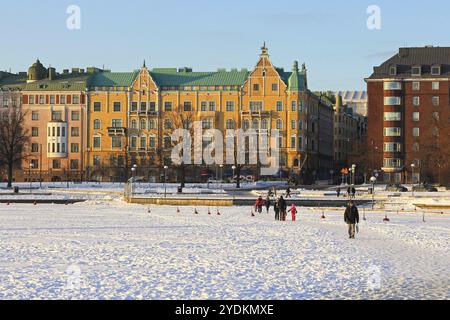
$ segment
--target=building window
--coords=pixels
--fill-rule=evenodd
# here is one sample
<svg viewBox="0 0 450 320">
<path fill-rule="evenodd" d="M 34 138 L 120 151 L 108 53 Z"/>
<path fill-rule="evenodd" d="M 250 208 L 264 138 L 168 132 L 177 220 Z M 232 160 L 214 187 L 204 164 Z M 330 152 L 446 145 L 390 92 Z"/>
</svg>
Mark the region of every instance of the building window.
<svg viewBox="0 0 450 320">
<path fill-rule="evenodd" d="M 115 128 L 122 128 L 122 119 L 112 119 L 112 127 Z"/>
<path fill-rule="evenodd" d="M 413 106 L 420 106 L 420 97 L 416 97 L 418 96 L 414 97 L 413 98 Z"/>
<path fill-rule="evenodd" d="M 390 68 L 390 72 L 389 72 L 391 76 L 396 76 L 397 74 L 397 67 L 395 66 L 391 66 Z"/>
<path fill-rule="evenodd" d="M 60 169 L 61 167 L 61 163 L 59 159 L 53 159 L 52 164 L 52 168 L 55 169 Z"/>
<path fill-rule="evenodd" d="M 295 149 L 297 145 L 296 136 L 292 136 L 291 139 L 291 148 L 294 149 Z"/>
<path fill-rule="evenodd" d="M 166 149 L 170 149 L 172 147 L 172 143 L 171 138 L 170 136 L 165 136 L 164 139 L 164 148 Z"/>
<path fill-rule="evenodd" d="M 259 91 L 259 84 L 253 84 L 253 91 Z"/>
<path fill-rule="evenodd" d="M 50 95 L 50 104 L 53 105 L 55 104 L 55 96 L 54 95 Z"/>
<path fill-rule="evenodd" d="M 412 67 L 411 74 L 412 72 L 412 76 L 421 76 L 421 74 L 422 68 L 419 66 L 414 66 L 416 67 Z"/>
<path fill-rule="evenodd" d="M 92 111 L 97 112 L 101 112 L 101 102 L 94 102 L 94 106 L 93 108 L 94 110 Z"/>
<path fill-rule="evenodd" d="M 121 110 L 121 103 L 119 102 L 114 102 L 113 105 L 113 111 L 116 112 L 120 112 Z"/>
<path fill-rule="evenodd" d="M 29 104 L 31 105 L 35 103 L 35 96 L 33 95 L 29 95 Z"/>
<path fill-rule="evenodd" d="M 401 128 L 393 127 L 389 127 L 391 128 L 384 128 L 384 136 L 388 137 L 391 136 L 401 136 Z"/>
<path fill-rule="evenodd" d="M 296 129 L 296 125 L 297 121 L 295 120 L 291 120 L 291 129 L 294 130 Z"/>
<path fill-rule="evenodd" d="M 253 119 L 252 124 L 252 129 L 257 130 L 259 130 L 259 123 L 258 119 Z"/>
<path fill-rule="evenodd" d="M 283 102 L 281 101 L 277 101 L 276 104 L 276 108 L 277 112 L 282 112 L 283 110 Z"/>
<path fill-rule="evenodd" d="M 391 105 L 401 105 L 401 98 L 399 97 L 385 97 L 384 100 L 384 105 L 388 106 Z"/>
<path fill-rule="evenodd" d="M 184 111 L 188 112 L 192 111 L 192 103 L 189 101 L 185 101 L 183 105 L 183 107 Z"/>
<path fill-rule="evenodd" d="M 261 129 L 264 130 L 268 130 L 268 121 L 267 119 L 263 119 L 261 122 Z"/>
<path fill-rule="evenodd" d="M 149 102 L 149 111 L 151 112 L 155 112 L 156 110 L 156 103 L 154 102 Z"/>
<path fill-rule="evenodd" d="M 433 112 L 432 115 L 433 119 L 437 121 L 439 121 L 440 117 L 439 112 Z"/>
<path fill-rule="evenodd" d="M 203 119 L 202 122 L 202 129 L 212 129 L 213 127 L 213 120 L 210 118 L 206 118 L 208 119 Z"/>
<path fill-rule="evenodd" d="M 440 98 L 436 96 L 432 98 L 432 102 L 433 106 L 439 106 L 440 104 Z"/>
<path fill-rule="evenodd" d="M 72 105 L 73 104 L 79 104 L 80 96 L 78 95 L 73 95 Z"/>
<path fill-rule="evenodd" d="M 201 103 L 200 110 L 203 112 L 207 110 L 207 103 L 206 101 L 202 101 Z"/>
<path fill-rule="evenodd" d="M 79 127 L 71 127 L 71 136 L 74 137 L 79 137 Z"/>
<path fill-rule="evenodd" d="M 138 106 L 137 102 L 132 102 L 131 105 L 131 112 L 137 112 L 138 110 Z"/>
<path fill-rule="evenodd" d="M 62 119 L 62 112 L 60 111 L 55 111 L 53 112 L 52 113 L 52 121 L 61 121 Z"/>
<path fill-rule="evenodd" d="M 78 111 L 72 111 L 71 114 L 71 119 L 74 121 L 79 121 L 80 119 L 80 112 Z"/>
<path fill-rule="evenodd" d="M 432 75 L 437 76 L 441 75 L 441 67 L 439 66 L 436 66 L 432 67 L 431 71 Z"/>
<path fill-rule="evenodd" d="M 402 150 L 402 144 L 400 143 L 384 143 L 384 152 L 401 152 Z"/>
<path fill-rule="evenodd" d="M 121 148 L 122 146 L 122 141 L 121 137 L 112 137 L 111 144 L 112 142 L 112 148 Z"/>
<path fill-rule="evenodd" d="M 99 119 L 95 119 L 93 122 L 93 126 L 94 130 L 100 130 L 101 128 L 101 121 Z"/>
<path fill-rule="evenodd" d="M 131 139 L 131 143 L 130 141 L 131 147 L 132 149 L 136 149 L 137 147 L 137 138 L 136 136 L 132 136 Z"/>
<path fill-rule="evenodd" d="M 38 153 L 39 151 L 39 144 L 37 143 L 32 143 L 31 148 L 31 152 L 34 153 Z"/>
<path fill-rule="evenodd" d="M 39 104 L 45 104 L 45 96 L 44 95 L 40 95 L 39 98 Z"/>
<path fill-rule="evenodd" d="M 140 148 L 141 150 L 145 150 L 146 148 L 146 142 L 147 144 L 146 138 L 147 137 L 144 136 L 140 137 Z"/>
<path fill-rule="evenodd" d="M 151 148 L 155 148 L 156 146 L 156 140 L 155 136 L 150 136 L 149 139 L 149 147 Z"/>
<path fill-rule="evenodd" d="M 226 104 L 226 111 L 229 112 L 233 112 L 234 110 L 234 102 L 232 101 L 227 101 Z"/>
<path fill-rule="evenodd" d="M 412 89 L 415 91 L 419 91 L 420 89 L 420 82 L 413 82 L 412 85 Z"/>
<path fill-rule="evenodd" d="M 243 128 L 244 130 L 248 130 L 250 127 L 249 121 L 247 119 L 243 121 Z"/>
<path fill-rule="evenodd" d="M 75 170 L 77 170 L 79 166 L 79 163 L 77 159 L 74 159 L 70 160 L 70 169 Z"/>
<path fill-rule="evenodd" d="M 140 130 L 145 130 L 147 126 L 146 125 L 146 121 L 145 119 L 141 119 L 140 122 Z"/>
<path fill-rule="evenodd" d="M 150 119 L 148 123 L 148 128 L 149 130 L 153 130 L 156 129 L 156 124 L 155 120 L 151 119 Z"/>
<path fill-rule="evenodd" d="M 416 128 L 418 127 L 414 128 L 413 127 L 412 133 L 414 137 L 419 137 L 420 135 L 420 128 Z"/>
<path fill-rule="evenodd" d="M 74 153 L 78 153 L 79 151 L 79 144 L 77 143 L 71 143 L 71 152 Z"/>
<path fill-rule="evenodd" d="M 165 119 L 164 122 L 164 129 L 168 130 L 172 129 L 172 121 L 169 119 Z"/>
<path fill-rule="evenodd" d="M 140 105 L 140 112 L 146 112 L 147 110 L 147 103 L 145 102 L 141 102 Z"/>
<path fill-rule="evenodd" d="M 249 105 L 250 112 L 262 112 L 263 110 L 263 102 L 261 101 L 251 101 L 250 100 Z"/>
<path fill-rule="evenodd" d="M 297 107 L 297 101 L 292 101 L 291 104 L 291 111 L 294 112 L 296 111 Z"/>
<path fill-rule="evenodd" d="M 32 136 L 34 137 L 38 137 L 39 135 L 39 128 L 37 127 L 32 127 Z"/>
<path fill-rule="evenodd" d="M 164 110 L 167 112 L 171 112 L 172 110 L 172 102 L 165 102 L 164 105 Z"/>
<path fill-rule="evenodd" d="M 432 90 L 439 90 L 440 88 L 440 83 L 438 82 L 432 82 Z"/>
<path fill-rule="evenodd" d="M 281 130 L 283 129 L 283 123 L 282 119 L 277 119 L 276 122 L 276 129 Z"/>
<path fill-rule="evenodd" d="M 278 84 L 274 83 L 273 85 L 272 83 L 272 91 L 278 91 Z"/>
<path fill-rule="evenodd" d="M 413 112 L 412 117 L 413 115 L 413 121 L 416 122 L 420 121 L 420 113 L 418 112 Z"/>
<path fill-rule="evenodd" d="M 214 101 L 210 101 L 209 104 L 209 111 L 214 112 L 215 112 L 216 108 L 215 106 L 215 102 Z"/>
<path fill-rule="evenodd" d="M 401 112 L 384 112 L 384 121 L 401 121 Z"/>
<path fill-rule="evenodd" d="M 230 119 L 229 118 L 226 122 L 226 129 L 233 129 L 235 128 L 234 124 L 234 120 Z"/>
<path fill-rule="evenodd" d="M 402 83 L 400 82 L 385 82 L 384 85 L 384 90 L 401 90 L 402 88 Z"/>
<path fill-rule="evenodd" d="M 401 159 L 393 158 L 385 158 L 383 159 L 384 167 L 389 168 L 398 168 L 402 167 L 402 161 Z"/>
<path fill-rule="evenodd" d="M 32 114 L 32 120 L 35 121 L 39 120 L 39 112 L 35 111 L 33 111 Z"/>
</svg>

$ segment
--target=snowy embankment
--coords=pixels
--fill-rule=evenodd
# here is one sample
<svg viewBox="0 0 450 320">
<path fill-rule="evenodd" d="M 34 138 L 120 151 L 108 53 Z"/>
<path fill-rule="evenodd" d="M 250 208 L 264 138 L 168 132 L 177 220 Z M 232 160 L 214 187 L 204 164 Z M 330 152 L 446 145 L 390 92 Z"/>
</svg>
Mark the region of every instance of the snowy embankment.
<svg viewBox="0 0 450 320">
<path fill-rule="evenodd" d="M 92 201 L 70 206 L 46 205 L 22 205 L 0 206 L 0 298 L 5 299 L 267 299 L 360 299 L 375 298 L 398 299 L 449 299 L 450 277 L 450 217 L 446 215 L 427 215 L 425 224 L 419 214 L 389 214 L 390 223 L 382 223 L 383 213 L 366 213 L 368 221 L 361 221 L 360 232 L 356 240 L 348 240 L 341 211 L 324 211 L 326 219 L 321 219 L 322 210 L 300 209 L 297 222 L 274 222 L 272 213 L 250 217 L 250 208 L 219 208 L 220 216 L 216 214 L 216 208 L 211 208 L 212 215 L 208 215 L 208 208 L 198 208 L 199 215 L 194 215 L 194 208 L 156 207 L 128 205 Z"/>
</svg>

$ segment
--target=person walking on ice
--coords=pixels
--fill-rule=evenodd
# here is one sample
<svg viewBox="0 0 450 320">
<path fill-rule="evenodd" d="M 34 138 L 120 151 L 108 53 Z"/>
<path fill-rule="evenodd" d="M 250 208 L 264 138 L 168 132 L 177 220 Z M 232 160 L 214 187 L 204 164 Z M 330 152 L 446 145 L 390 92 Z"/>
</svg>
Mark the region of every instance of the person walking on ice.
<svg viewBox="0 0 450 320">
<path fill-rule="evenodd" d="M 255 204 L 255 211 L 259 212 L 257 213 L 262 213 L 263 202 L 264 202 L 262 197 L 260 196 L 259 196 Z"/>
<path fill-rule="evenodd" d="M 296 217 L 297 211 L 295 204 L 292 204 L 292 205 L 289 211 L 291 212 L 292 220 L 292 221 L 296 221 Z"/>
<path fill-rule="evenodd" d="M 269 195 L 268 195 L 265 200 L 266 213 L 268 214 L 271 206 L 271 200 Z"/>
<path fill-rule="evenodd" d="M 345 222 L 348 226 L 348 231 L 350 240 L 351 239 L 355 239 L 356 227 L 357 224 L 359 224 L 359 214 L 358 210 L 356 206 L 352 200 L 350 200 L 348 206 L 345 211 L 344 218 Z"/>
</svg>

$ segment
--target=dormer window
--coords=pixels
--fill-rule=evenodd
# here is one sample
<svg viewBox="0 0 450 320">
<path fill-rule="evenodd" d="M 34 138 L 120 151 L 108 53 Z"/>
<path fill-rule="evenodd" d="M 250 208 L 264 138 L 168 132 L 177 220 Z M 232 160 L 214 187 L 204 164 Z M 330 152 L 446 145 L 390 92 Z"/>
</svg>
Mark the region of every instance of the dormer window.
<svg viewBox="0 0 450 320">
<path fill-rule="evenodd" d="M 391 66 L 390 69 L 389 73 L 391 77 L 392 76 L 396 76 L 397 74 L 397 67 L 395 66 Z"/>
<path fill-rule="evenodd" d="M 411 72 L 413 77 L 414 76 L 421 76 L 422 72 L 422 70 L 421 66 L 413 66 Z"/>
<path fill-rule="evenodd" d="M 432 66 L 431 70 L 431 74 L 435 76 L 437 76 L 441 75 L 441 66 Z"/>
</svg>

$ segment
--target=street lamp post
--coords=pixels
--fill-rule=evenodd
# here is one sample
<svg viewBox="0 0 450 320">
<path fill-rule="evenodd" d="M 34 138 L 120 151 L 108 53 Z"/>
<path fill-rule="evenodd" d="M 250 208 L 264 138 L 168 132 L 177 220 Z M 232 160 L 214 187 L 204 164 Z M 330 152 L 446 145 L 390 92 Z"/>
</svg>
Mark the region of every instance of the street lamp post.
<svg viewBox="0 0 450 320">
<path fill-rule="evenodd" d="M 166 199 L 167 195 L 166 180 L 167 173 L 166 172 L 168 168 L 168 166 L 164 166 L 164 196 Z"/>
<path fill-rule="evenodd" d="M 30 163 L 29 168 L 29 181 L 30 185 L 29 190 L 30 188 L 30 194 L 32 191 L 32 182 L 31 175 L 31 171 L 34 166 L 33 163 Z"/>
<path fill-rule="evenodd" d="M 375 184 L 377 180 L 378 179 L 374 176 L 373 175 L 370 179 L 370 180 L 372 184 L 372 212 L 374 209 L 374 205 L 375 189 Z"/>
<path fill-rule="evenodd" d="M 412 174 L 412 180 L 411 178 L 412 186 L 412 195 L 414 198 L 414 174 L 415 164 L 413 163 L 411 164 Z"/>
<path fill-rule="evenodd" d="M 131 169 L 132 174 L 131 183 L 131 197 L 133 197 L 134 191 L 134 180 L 136 169 L 137 166 L 135 164 Z"/>
<path fill-rule="evenodd" d="M 222 184 L 223 178 L 223 169 L 224 165 L 222 163 L 220 166 L 220 180 Z"/>
<path fill-rule="evenodd" d="M 355 178 L 356 170 L 356 166 L 354 163 L 352 166 L 352 184 L 354 187 L 355 183 Z"/>
</svg>

